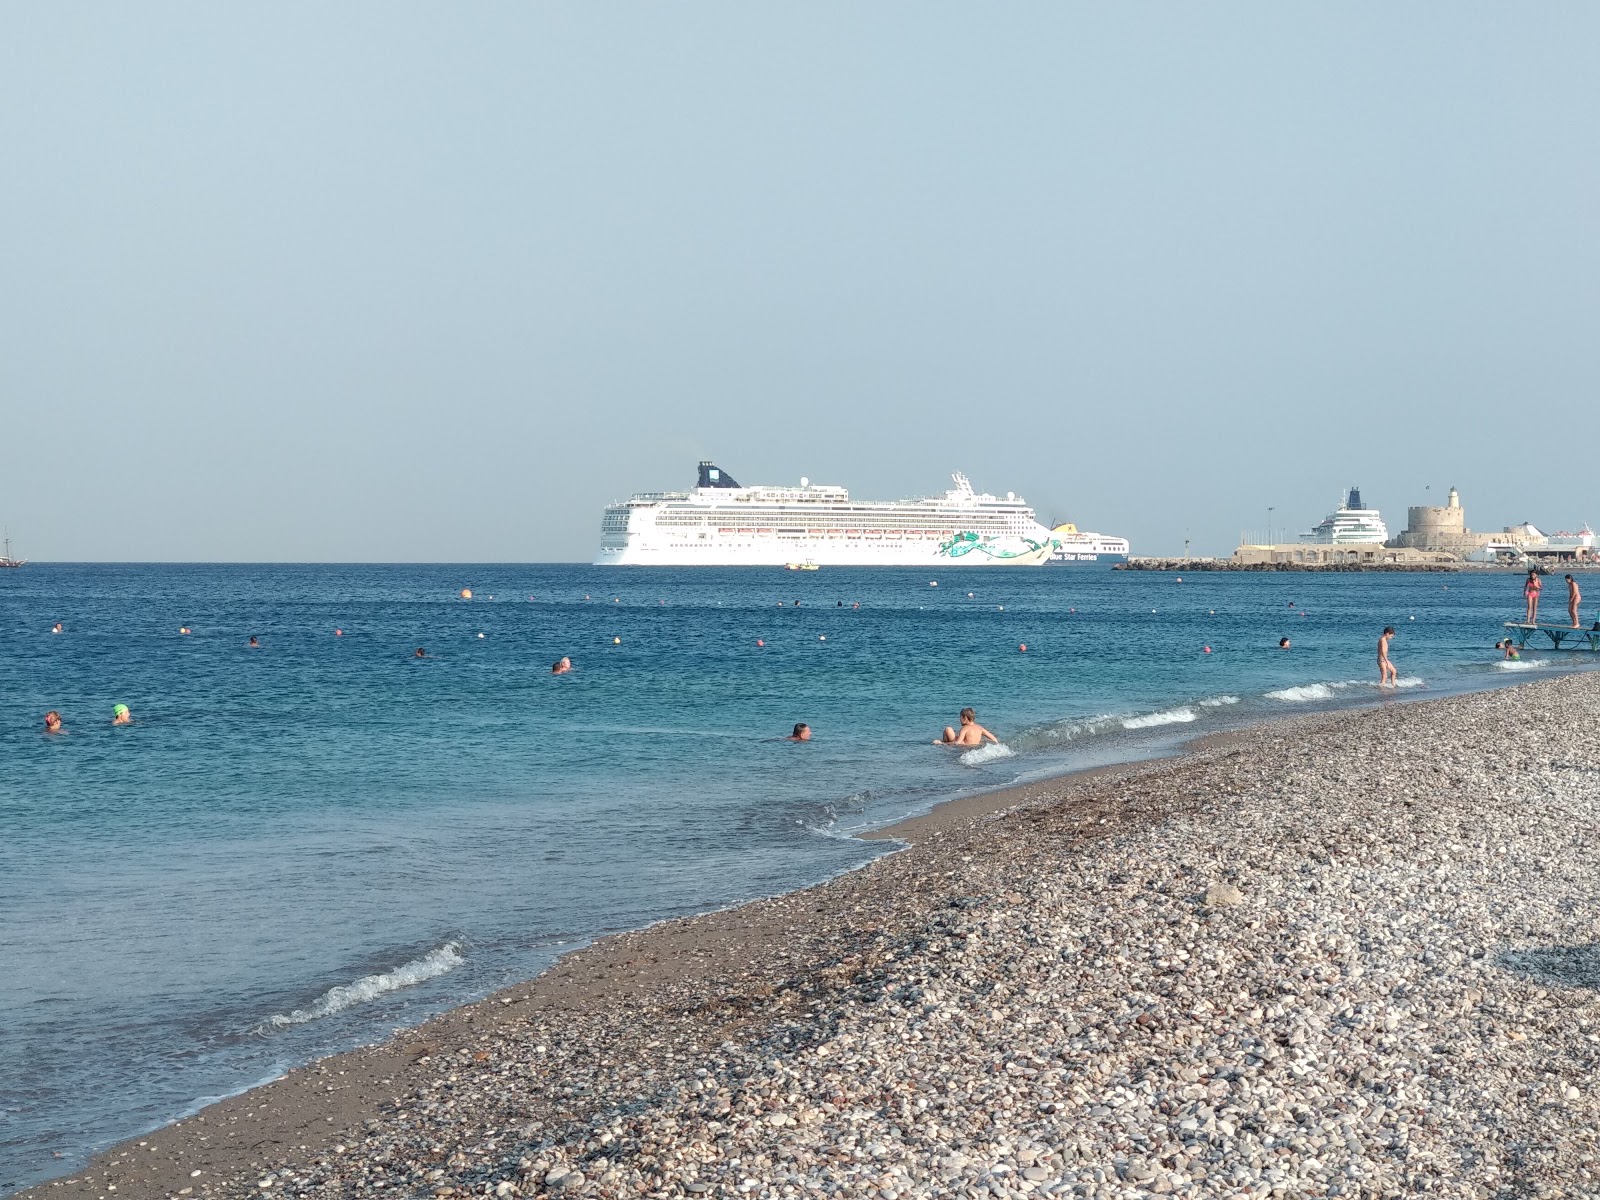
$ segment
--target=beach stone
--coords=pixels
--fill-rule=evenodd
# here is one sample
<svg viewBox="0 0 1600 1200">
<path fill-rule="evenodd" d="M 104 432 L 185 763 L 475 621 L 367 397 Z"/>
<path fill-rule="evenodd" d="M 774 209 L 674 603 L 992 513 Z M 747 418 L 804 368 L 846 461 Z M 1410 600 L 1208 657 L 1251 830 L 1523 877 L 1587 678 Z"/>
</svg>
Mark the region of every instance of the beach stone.
<svg viewBox="0 0 1600 1200">
<path fill-rule="evenodd" d="M 1207 907 L 1216 908 L 1222 908 L 1240 905 L 1244 899 L 1242 891 L 1233 884 L 1223 882 L 1210 885 L 1205 894 L 1205 903 Z"/>
</svg>

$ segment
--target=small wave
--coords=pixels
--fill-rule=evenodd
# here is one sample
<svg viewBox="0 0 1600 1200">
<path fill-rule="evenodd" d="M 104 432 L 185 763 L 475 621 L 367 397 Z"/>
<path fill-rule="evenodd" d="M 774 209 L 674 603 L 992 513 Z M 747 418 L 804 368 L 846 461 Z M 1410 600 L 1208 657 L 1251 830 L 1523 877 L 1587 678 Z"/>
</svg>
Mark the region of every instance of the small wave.
<svg viewBox="0 0 1600 1200">
<path fill-rule="evenodd" d="M 1502 660 L 1497 665 L 1500 670 L 1516 671 L 1534 669 L 1548 665 L 1547 660 Z"/>
<path fill-rule="evenodd" d="M 1334 685 L 1323 683 L 1316 683 L 1269 691 L 1265 693 L 1266 698 L 1288 702 L 1302 702 L 1331 699 Z"/>
<path fill-rule="evenodd" d="M 451 941 L 388 972 L 365 976 L 349 984 L 332 987 L 306 1008 L 294 1010 L 287 1014 L 274 1014 L 261 1023 L 263 1029 L 288 1027 L 331 1016 L 354 1005 L 374 999 L 384 994 L 422 983 L 447 973 L 464 964 L 459 944 Z"/>
<path fill-rule="evenodd" d="M 1197 714 L 1189 707 L 1178 708 L 1125 718 L 1121 722 L 1123 728 L 1129 730 L 1192 722 L 1197 719 Z"/>
<path fill-rule="evenodd" d="M 1015 752 L 1003 743 L 997 743 L 979 747 L 965 752 L 958 756 L 958 761 L 965 765 L 979 765 L 1015 756 Z"/>
<path fill-rule="evenodd" d="M 1376 680 L 1346 680 L 1306 684 L 1265 692 L 1265 698 L 1288 702 L 1306 702 L 1332 699 L 1336 693 L 1353 688 L 1377 689 L 1381 686 Z M 1425 686 L 1425 680 L 1420 677 L 1400 677 L 1393 686 L 1400 688 L 1412 688 Z"/>
<path fill-rule="evenodd" d="M 1240 702 L 1240 697 L 1231 695 L 1223 695 L 1199 700 L 1199 706 L 1209 708 L 1236 704 Z"/>
</svg>

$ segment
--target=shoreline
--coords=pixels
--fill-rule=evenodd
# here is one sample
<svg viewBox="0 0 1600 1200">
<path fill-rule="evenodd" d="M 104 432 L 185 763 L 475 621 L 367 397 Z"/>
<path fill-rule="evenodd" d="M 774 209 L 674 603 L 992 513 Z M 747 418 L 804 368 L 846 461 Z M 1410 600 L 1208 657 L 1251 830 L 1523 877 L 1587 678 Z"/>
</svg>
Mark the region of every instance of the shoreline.
<svg viewBox="0 0 1600 1200">
<path fill-rule="evenodd" d="M 427 1167 L 423 1181 L 434 1195 L 465 1194 L 451 1180 L 515 1144 L 553 1141 L 616 1104 L 648 1105 L 681 1063 L 704 1059 L 731 1045 L 770 1043 L 776 1025 L 817 1020 L 819 1006 L 843 1003 L 876 973 L 926 940 L 929 919 L 962 899 L 967 880 L 989 869 L 996 843 L 1016 841 L 1020 826 L 1043 822 L 1068 826 L 1074 856 L 1095 845 L 1145 835 L 1180 816 L 1215 811 L 1216 795 L 1182 794 L 1184 781 L 1267 745 L 1335 739 L 1343 728 L 1408 722 L 1408 713 L 1486 704 L 1514 710 L 1525 693 L 1594 689 L 1580 673 L 1440 697 L 1285 715 L 1189 739 L 1175 755 L 1100 766 L 954 799 L 858 837 L 904 842 L 902 849 L 805 889 L 603 937 L 565 954 L 542 974 L 368 1046 L 321 1059 L 100 1154 L 71 1176 L 34 1185 L 16 1195 L 116 1197 L 265 1194 L 298 1179 L 296 1194 L 363 1195 L 346 1163 L 374 1142 L 399 1137 Z M 516 1100 L 474 1097 L 475 1117 L 464 1123 L 420 1096 L 459 1085 L 462 1070 L 473 1077 L 515 1080 Z M 499 1196 L 539 1192 L 544 1183 L 527 1178 L 532 1159 L 512 1154 Z M 643 1075 L 622 1083 L 618 1064 L 630 1047 Z"/>
</svg>

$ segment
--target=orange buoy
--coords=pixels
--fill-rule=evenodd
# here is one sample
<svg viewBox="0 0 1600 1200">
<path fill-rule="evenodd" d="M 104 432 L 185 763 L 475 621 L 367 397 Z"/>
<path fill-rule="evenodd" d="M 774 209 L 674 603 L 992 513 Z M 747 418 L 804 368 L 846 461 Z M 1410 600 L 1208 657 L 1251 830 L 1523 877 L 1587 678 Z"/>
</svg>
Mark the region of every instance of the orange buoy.
<svg viewBox="0 0 1600 1200">
<path fill-rule="evenodd" d="M 471 588 L 462 588 L 459 594 L 461 598 L 469 600 L 471 599 L 473 594 Z"/>
<path fill-rule="evenodd" d="M 758 647 L 764 647 L 765 644 L 763 639 L 757 639 L 756 643 Z"/>
</svg>

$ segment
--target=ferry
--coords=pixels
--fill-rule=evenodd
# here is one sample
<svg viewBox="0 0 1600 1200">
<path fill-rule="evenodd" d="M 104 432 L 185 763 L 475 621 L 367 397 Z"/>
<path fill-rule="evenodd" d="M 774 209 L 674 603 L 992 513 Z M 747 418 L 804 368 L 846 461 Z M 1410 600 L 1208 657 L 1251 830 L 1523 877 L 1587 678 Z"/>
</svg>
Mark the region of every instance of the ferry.
<svg viewBox="0 0 1600 1200">
<path fill-rule="evenodd" d="M 1048 561 L 1054 564 L 1074 564 L 1078 563 L 1101 564 L 1127 563 L 1130 551 L 1129 541 L 1124 538 L 1078 530 L 1075 523 L 1057 524 L 1051 531 L 1053 549 Z"/>
<path fill-rule="evenodd" d="M 1301 534 L 1299 540 L 1304 543 L 1321 544 L 1383 544 L 1388 541 L 1389 533 L 1379 510 L 1363 508 L 1359 487 L 1351 487 L 1342 503 L 1313 529 Z"/>
<path fill-rule="evenodd" d="M 954 487 L 939 496 L 893 501 L 852 500 L 844 487 L 801 480 L 798 485 L 743 486 L 710 461 L 702 461 L 696 488 L 689 491 L 640 493 L 604 509 L 596 565 L 757 565 L 813 569 L 823 566 L 1042 565 L 1058 547 L 1054 532 L 1040 523 L 1024 500 L 1009 491 L 1004 497 L 977 492 L 963 473 L 953 473 Z"/>
</svg>

